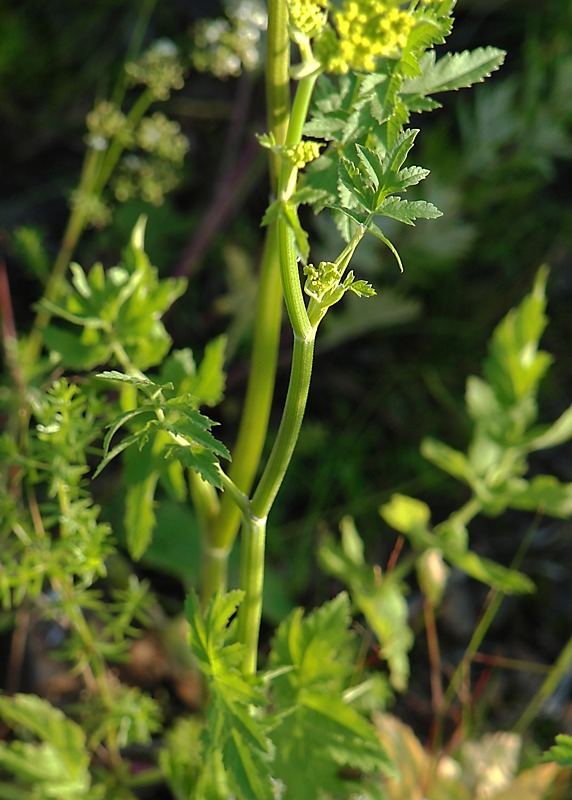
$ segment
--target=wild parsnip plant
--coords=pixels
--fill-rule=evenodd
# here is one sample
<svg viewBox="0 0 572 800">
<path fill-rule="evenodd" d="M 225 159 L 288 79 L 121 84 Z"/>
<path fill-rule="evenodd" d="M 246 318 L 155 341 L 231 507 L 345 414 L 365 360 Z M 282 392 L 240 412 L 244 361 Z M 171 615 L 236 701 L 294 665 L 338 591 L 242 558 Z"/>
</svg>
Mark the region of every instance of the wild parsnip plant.
<svg viewBox="0 0 572 800">
<path fill-rule="evenodd" d="M 23 737 L 0 747 L 0 765 L 14 778 L 0 783 L 3 798 L 127 798 L 162 776 L 177 799 L 386 798 L 383 776 L 396 771 L 366 711 L 380 682 L 356 675 L 357 641 L 350 624 L 356 608 L 376 633 L 395 690 L 406 690 L 410 641 L 402 577 L 415 567 L 430 607 L 437 606 L 446 582 L 446 561 L 502 593 L 530 591 L 526 577 L 480 558 L 468 548 L 468 524 L 477 513 L 496 515 L 510 506 L 564 517 L 572 513 L 570 488 L 545 475 L 525 480 L 526 454 L 570 439 L 572 415 L 567 411 L 554 425 L 535 429 L 537 386 L 550 360 L 536 348 L 544 325 L 544 272 L 540 272 L 532 294 L 495 332 L 485 380 L 470 379 L 466 400 L 476 433 L 467 456 L 429 439 L 423 446 L 426 457 L 470 486 L 472 499 L 446 521 L 431 528 L 429 507 L 412 498 L 396 496 L 381 510 L 385 520 L 412 541 L 412 557 L 386 577 L 366 564 L 357 530 L 346 520 L 341 548 L 329 541 L 320 552 L 324 566 L 350 589 L 309 614 L 297 609 L 278 626 L 264 670 L 258 668 L 266 525 L 297 442 L 310 386 L 315 337 L 323 317 L 349 291 L 367 300 L 376 290 L 351 269 L 352 256 L 367 233 L 382 241 L 402 270 L 399 254 L 384 232 L 384 218 L 409 225 L 441 215 L 435 205 L 405 194 L 429 175 L 422 167 L 406 164 L 419 130 L 409 127 L 411 116 L 440 106 L 434 95 L 480 82 L 503 63 L 504 52 L 491 47 L 436 58 L 435 47 L 444 42 L 452 27 L 453 0 L 400 3 L 393 0 L 269 0 L 265 73 L 269 127 L 258 139 L 268 153 L 272 200 L 264 216 L 265 242 L 260 271 L 250 376 L 236 443 L 230 449 L 213 435 L 214 423 L 202 410 L 218 405 L 224 393 L 225 336 L 211 341 L 198 365 L 190 349 L 174 350 L 161 318 L 187 287 L 182 279 L 160 279 L 144 250 L 145 219 L 140 218 L 120 262 L 110 269 L 69 264 L 74 247 L 87 224 L 104 222 L 106 186 L 122 201 L 137 190 L 154 203 L 171 187 L 187 146 L 175 124 L 149 106 L 182 86 L 183 74 L 174 49 L 164 41 L 127 65 L 124 82 L 88 116 L 88 153 L 65 237 L 29 337 L 4 341 L 13 387 L 10 423 L 1 441 L 3 460 L 1 492 L 3 561 L 0 596 L 5 609 L 37 605 L 42 615 L 68 626 L 65 654 L 82 678 L 86 695 L 73 720 L 33 695 L 0 698 L 0 716 Z M 117 470 L 124 486 L 126 546 L 135 560 L 150 546 L 160 497 L 192 503 L 200 528 L 202 559 L 200 585 L 186 600 L 190 647 L 209 692 L 204 716 L 181 721 L 161 742 L 160 769 L 134 776 L 124 750 L 161 730 L 160 707 L 152 697 L 120 683 L 109 669 L 152 606 L 146 586 L 132 577 L 113 597 L 103 596 L 97 583 L 117 545 L 108 525 L 101 523 L 88 480 L 106 470 Z M 294 335 L 290 380 L 277 433 L 267 460 L 261 463 L 274 397 L 274 388 L 283 303 Z M 304 206 L 332 215 L 340 235 L 339 251 L 315 265 L 299 211 Z M 240 529 L 240 585 L 227 587 L 228 560 Z M 146 87 L 127 113 L 121 110 L 126 80 Z M 454 695 L 446 694 L 437 710 L 441 714 Z"/>
</svg>

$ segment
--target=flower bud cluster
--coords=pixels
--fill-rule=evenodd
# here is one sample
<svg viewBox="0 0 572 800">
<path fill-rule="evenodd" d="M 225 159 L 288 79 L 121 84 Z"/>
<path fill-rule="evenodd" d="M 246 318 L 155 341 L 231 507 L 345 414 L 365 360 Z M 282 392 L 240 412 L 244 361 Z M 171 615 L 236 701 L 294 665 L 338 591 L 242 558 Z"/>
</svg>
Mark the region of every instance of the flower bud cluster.
<svg viewBox="0 0 572 800">
<path fill-rule="evenodd" d="M 169 119 L 162 112 L 155 112 L 151 116 L 143 118 L 136 129 L 135 138 L 137 145 L 143 150 L 176 165 L 181 165 L 189 148 L 189 141 L 181 132 L 180 124 Z"/>
<path fill-rule="evenodd" d="M 206 19 L 199 21 L 194 31 L 194 45 L 191 55 L 193 65 L 196 70 L 202 72 L 209 72 L 219 79 L 239 76 L 243 70 L 251 71 L 257 68 L 261 62 L 262 32 L 267 28 L 267 16 L 264 4 L 258 0 L 226 0 L 226 18 Z"/>
<path fill-rule="evenodd" d="M 87 141 L 89 146 L 97 150 L 105 150 L 111 140 L 117 138 L 125 146 L 129 146 L 133 140 L 133 133 L 130 123 L 117 104 L 106 100 L 98 103 L 87 115 L 86 122 L 89 133 Z"/>
<path fill-rule="evenodd" d="M 327 4 L 326 0 L 289 0 L 288 4 L 289 20 L 294 40 L 298 33 L 309 39 L 314 38 L 324 27 L 327 21 Z"/>
<path fill-rule="evenodd" d="M 179 175 L 170 163 L 157 158 L 142 158 L 134 154 L 129 154 L 123 158 L 113 179 L 112 186 L 116 197 L 121 203 L 133 198 L 140 197 L 145 201 L 157 206 L 163 202 L 165 194 L 172 190 L 178 183 Z"/>
<path fill-rule="evenodd" d="M 338 267 L 334 262 L 325 261 L 321 261 L 317 268 L 312 264 L 307 264 L 303 271 L 306 278 L 304 289 L 307 294 L 318 302 L 322 302 L 328 293 L 339 287 L 340 273 Z"/>
<path fill-rule="evenodd" d="M 281 149 L 284 155 L 292 165 L 299 169 L 303 169 L 308 163 L 319 157 L 320 149 L 323 145 L 315 141 L 309 140 L 304 140 L 293 146 L 286 146 Z"/>
<path fill-rule="evenodd" d="M 415 24 L 415 18 L 411 13 L 400 8 L 400 3 L 393 0 L 344 0 L 340 8 L 335 9 L 332 15 L 333 26 L 328 25 L 315 40 L 314 53 L 326 72 L 345 74 L 351 70 L 370 72 L 375 70 L 377 59 L 384 57 L 395 57 L 406 44 L 410 33 Z"/>
<path fill-rule="evenodd" d="M 164 101 L 168 99 L 172 90 L 180 90 L 184 84 L 184 69 L 175 44 L 167 39 L 159 39 L 136 61 L 127 63 L 125 69 L 131 85 L 141 84 L 146 86 L 154 100 Z"/>
<path fill-rule="evenodd" d="M 112 215 L 109 206 L 98 196 L 91 192 L 76 189 L 71 195 L 70 200 L 70 204 L 72 209 L 79 211 L 83 219 L 87 220 L 94 228 L 105 228 L 111 221 Z"/>
</svg>

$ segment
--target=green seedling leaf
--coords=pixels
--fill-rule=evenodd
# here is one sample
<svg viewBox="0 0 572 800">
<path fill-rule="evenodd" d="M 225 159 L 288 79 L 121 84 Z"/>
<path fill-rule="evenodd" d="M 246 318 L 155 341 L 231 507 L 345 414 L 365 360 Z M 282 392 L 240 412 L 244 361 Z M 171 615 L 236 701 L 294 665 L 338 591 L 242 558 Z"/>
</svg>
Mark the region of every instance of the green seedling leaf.
<svg viewBox="0 0 572 800">
<path fill-rule="evenodd" d="M 572 514 L 572 483 L 562 483 L 552 475 L 537 475 L 529 481 L 517 479 L 511 482 L 507 488 L 507 506 L 512 508 L 540 513 L 567 520 Z"/>
<path fill-rule="evenodd" d="M 572 736 L 560 734 L 555 736 L 555 744 L 547 751 L 543 754 L 542 759 L 544 761 L 556 762 L 563 767 L 572 767 Z"/>
<path fill-rule="evenodd" d="M 407 687 L 409 675 L 409 665 L 408 652 L 411 648 L 414 640 L 413 633 L 408 624 L 408 608 L 404 586 L 393 573 L 372 582 L 371 577 L 360 586 L 354 585 L 352 594 L 357 606 L 364 615 L 368 624 L 378 639 L 380 646 L 380 653 L 387 662 L 389 668 L 391 685 L 398 691 L 403 692 Z"/>
<path fill-rule="evenodd" d="M 424 533 L 428 532 L 430 523 L 430 510 L 427 504 L 414 498 L 397 493 L 394 493 L 389 502 L 380 507 L 380 513 L 383 519 L 393 528 L 403 534 L 413 536 L 420 532 Z"/>
<path fill-rule="evenodd" d="M 489 347 L 489 354 L 484 366 L 486 377 L 493 388 L 499 400 L 505 405 L 510 406 L 529 395 L 535 395 L 540 381 L 552 362 L 552 357 L 547 353 L 538 350 L 539 340 L 548 322 L 545 312 L 546 303 L 545 288 L 548 275 L 547 267 L 541 267 L 538 272 L 532 290 L 516 308 L 512 309 L 495 329 Z"/>
<path fill-rule="evenodd" d="M 533 430 L 529 431 L 529 435 L 526 439 L 526 446 L 528 451 L 534 451 L 554 447 L 572 439 L 572 405 L 554 422 L 550 425 L 545 426 L 539 430 Z"/>
<path fill-rule="evenodd" d="M 421 444 L 420 452 L 426 459 L 447 473 L 459 480 L 465 483 L 470 483 L 472 476 L 472 471 L 467 457 L 462 453 L 437 440 L 430 437 L 426 437 Z"/>
<path fill-rule="evenodd" d="M 408 104 L 411 96 L 424 97 L 430 94 L 466 88 L 482 81 L 503 64 L 506 52 L 494 47 L 480 47 L 471 52 L 465 51 L 458 53 L 448 53 L 436 62 L 436 54 L 434 50 L 427 52 L 420 61 L 421 75 L 405 80 L 402 86 L 402 92 Z"/>
<path fill-rule="evenodd" d="M 348 586 L 353 601 L 378 639 L 382 657 L 387 661 L 392 685 L 400 691 L 405 689 L 409 673 L 409 666 L 407 654 L 413 642 L 413 635 L 407 623 L 408 613 L 403 586 L 394 575 L 382 576 L 380 570 L 366 564 L 363 559 L 363 544 L 351 518 L 344 518 L 340 526 L 342 533 L 342 547 L 337 546 L 332 539 L 326 539 L 319 550 L 319 557 L 322 568 L 343 582 Z"/>
<path fill-rule="evenodd" d="M 507 594 L 523 594 L 530 593 L 535 591 L 534 583 L 526 576 L 515 570 L 508 569 L 497 563 L 481 557 L 471 551 L 460 554 L 447 553 L 447 558 L 452 564 L 471 577 L 497 590 Z"/>
</svg>

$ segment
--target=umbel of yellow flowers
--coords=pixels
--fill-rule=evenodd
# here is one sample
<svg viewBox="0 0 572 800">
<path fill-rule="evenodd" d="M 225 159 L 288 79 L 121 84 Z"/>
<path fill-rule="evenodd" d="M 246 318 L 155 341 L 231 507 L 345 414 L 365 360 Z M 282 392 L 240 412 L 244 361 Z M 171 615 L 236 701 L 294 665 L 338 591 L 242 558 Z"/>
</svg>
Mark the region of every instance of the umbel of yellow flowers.
<svg viewBox="0 0 572 800">
<path fill-rule="evenodd" d="M 291 0 L 288 4 L 291 28 L 295 38 L 313 39 L 313 50 L 315 58 L 320 62 L 324 71 L 329 73 L 344 74 L 350 71 L 374 72 L 376 60 L 381 57 L 396 57 L 406 43 L 415 22 L 414 14 L 400 8 L 400 3 L 390 0 L 346 0 L 328 14 L 330 4 L 325 0 Z"/>
</svg>

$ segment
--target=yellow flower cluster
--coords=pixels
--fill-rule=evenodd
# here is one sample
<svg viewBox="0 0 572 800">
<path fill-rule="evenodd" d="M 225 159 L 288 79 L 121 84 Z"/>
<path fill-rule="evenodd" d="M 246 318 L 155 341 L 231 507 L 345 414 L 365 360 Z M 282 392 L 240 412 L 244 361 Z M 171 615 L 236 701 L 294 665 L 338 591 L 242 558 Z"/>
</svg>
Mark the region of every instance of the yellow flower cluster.
<svg viewBox="0 0 572 800">
<path fill-rule="evenodd" d="M 303 140 L 296 145 L 284 147 L 283 152 L 287 159 L 298 169 L 302 169 L 310 162 L 318 158 L 321 145 L 317 142 L 309 140 Z"/>
<path fill-rule="evenodd" d="M 290 25 L 295 32 L 299 32 L 309 39 L 315 37 L 323 28 L 327 20 L 327 0 L 289 0 L 288 5 Z"/>
<path fill-rule="evenodd" d="M 404 47 L 415 22 L 413 15 L 401 9 L 396 1 L 388 0 L 344 0 L 342 6 L 333 13 L 334 28 L 327 27 L 316 40 L 314 53 L 328 72 L 342 74 L 352 70 L 370 72 L 375 69 L 376 60 L 381 57 L 393 57 Z"/>
</svg>

